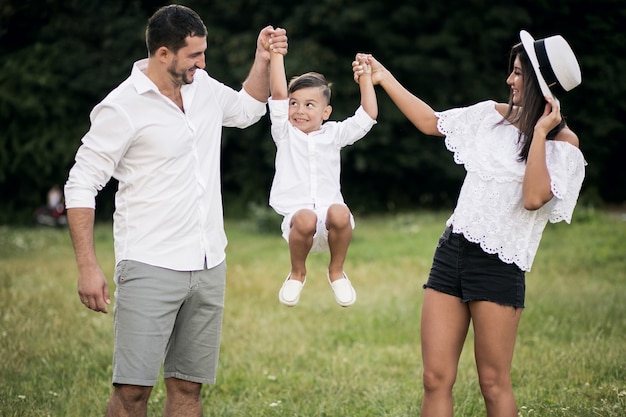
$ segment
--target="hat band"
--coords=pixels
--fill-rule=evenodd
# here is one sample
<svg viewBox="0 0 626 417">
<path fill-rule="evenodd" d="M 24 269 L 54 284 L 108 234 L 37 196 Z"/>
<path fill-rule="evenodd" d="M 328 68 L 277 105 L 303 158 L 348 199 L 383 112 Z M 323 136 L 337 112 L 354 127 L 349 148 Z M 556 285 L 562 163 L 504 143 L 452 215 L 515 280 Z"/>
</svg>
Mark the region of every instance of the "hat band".
<svg viewBox="0 0 626 417">
<path fill-rule="evenodd" d="M 543 78 L 550 89 L 555 95 L 561 95 L 566 92 L 561 85 L 552 69 L 552 67 L 550 64 L 545 46 L 544 40 L 542 39 L 534 42 L 534 47 L 538 61 L 540 71 Z"/>
</svg>

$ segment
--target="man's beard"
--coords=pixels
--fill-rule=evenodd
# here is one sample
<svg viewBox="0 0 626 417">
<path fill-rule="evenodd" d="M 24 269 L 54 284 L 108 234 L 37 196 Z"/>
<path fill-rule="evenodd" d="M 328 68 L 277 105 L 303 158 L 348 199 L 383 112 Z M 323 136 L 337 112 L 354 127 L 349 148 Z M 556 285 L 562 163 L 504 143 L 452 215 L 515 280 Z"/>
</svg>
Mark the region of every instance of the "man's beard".
<svg viewBox="0 0 626 417">
<path fill-rule="evenodd" d="M 176 80 L 179 81 L 179 85 L 190 84 L 193 82 L 193 79 L 188 76 L 188 69 L 181 72 L 177 72 L 177 60 L 174 60 L 171 65 L 168 69 L 169 74 Z"/>
</svg>

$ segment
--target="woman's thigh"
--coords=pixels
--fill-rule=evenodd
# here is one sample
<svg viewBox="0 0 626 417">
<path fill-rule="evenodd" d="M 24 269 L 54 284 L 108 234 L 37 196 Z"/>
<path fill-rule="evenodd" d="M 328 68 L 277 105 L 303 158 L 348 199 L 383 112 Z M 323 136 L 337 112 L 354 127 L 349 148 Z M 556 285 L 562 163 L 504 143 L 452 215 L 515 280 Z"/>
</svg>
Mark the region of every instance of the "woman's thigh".
<svg viewBox="0 0 626 417">
<path fill-rule="evenodd" d="M 500 380 L 504 381 L 508 380 L 514 351 L 517 332 L 519 323 L 523 309 L 498 304 L 493 302 L 483 301 L 469 302 L 474 330 L 475 346 L 475 355 L 478 372 L 481 379 Z"/>
<path fill-rule="evenodd" d="M 437 379 L 444 379 L 452 383 L 455 377 L 459 359 L 468 330 L 470 318 L 468 305 L 461 302 L 460 298 L 426 287 L 423 301 L 421 321 L 421 340 L 424 369 L 425 376 L 431 375 Z"/>
</svg>

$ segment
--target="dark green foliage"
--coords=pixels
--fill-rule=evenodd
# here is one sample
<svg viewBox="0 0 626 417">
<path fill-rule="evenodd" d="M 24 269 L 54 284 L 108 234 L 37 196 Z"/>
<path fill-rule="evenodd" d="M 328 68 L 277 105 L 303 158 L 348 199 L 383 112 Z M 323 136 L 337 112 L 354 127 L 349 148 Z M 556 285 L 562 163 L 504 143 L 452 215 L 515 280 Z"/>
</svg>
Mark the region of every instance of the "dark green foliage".
<svg viewBox="0 0 626 417">
<path fill-rule="evenodd" d="M 621 159 L 625 153 L 626 61 L 623 53 L 626 36 L 620 25 L 626 20 L 626 5 L 623 1 L 539 0 L 529 2 L 472 0 L 436 2 L 325 0 L 310 2 L 235 0 L 183 1 L 201 15 L 208 28 L 207 72 L 226 84 L 238 89 L 252 64 L 257 33 L 265 24 L 287 28 L 291 47 L 285 63 L 289 77 L 311 70 L 323 72 L 333 84 L 332 119 L 339 120 L 351 115 L 359 104 L 358 87 L 352 80 L 351 61 L 357 51 L 371 52 L 381 60 L 405 86 L 438 110 L 475 103 L 489 98 L 505 102 L 509 91 L 506 85 L 508 53 L 522 27 L 538 37 L 561 33 L 572 45 L 580 60 L 584 83 L 560 101 L 572 129 L 579 135 L 582 149 L 589 164 L 583 191 L 610 203 L 626 202 L 626 177 Z M 33 209 L 44 202 L 47 189 L 54 183 L 63 184 L 82 135 L 89 128 L 89 110 L 128 75 L 133 61 L 145 57 L 144 31 L 147 18 L 165 2 L 144 0 L 95 2 L 77 0 L 7 1 L 0 3 L 0 194 L 0 224 L 21 220 L 30 221 Z M 422 137 L 379 88 L 379 122 L 363 140 L 343 151 L 342 181 L 345 198 L 354 211 L 373 212 L 420 206 L 452 206 L 465 171 L 455 164 L 440 139 Z M 224 196 L 228 214 L 244 213 L 249 203 L 266 204 L 273 173 L 274 148 L 267 118 L 248 130 L 225 129 L 222 161 Z M 99 199 L 99 215 L 110 218 L 114 180 Z"/>
<path fill-rule="evenodd" d="M 0 191 L 5 198 L 0 206 L 0 223 L 28 220 L 36 207 L 44 203 L 47 190 L 54 184 L 63 184 L 81 138 L 88 128 L 90 109 L 111 89 L 130 72 L 129 64 L 134 57 L 145 55 L 143 43 L 143 29 L 145 17 L 137 2 L 111 1 L 105 2 L 71 1 L 24 2 L 7 7 L 12 14 L 0 47 L 0 122 L 2 128 L 0 154 Z"/>
</svg>

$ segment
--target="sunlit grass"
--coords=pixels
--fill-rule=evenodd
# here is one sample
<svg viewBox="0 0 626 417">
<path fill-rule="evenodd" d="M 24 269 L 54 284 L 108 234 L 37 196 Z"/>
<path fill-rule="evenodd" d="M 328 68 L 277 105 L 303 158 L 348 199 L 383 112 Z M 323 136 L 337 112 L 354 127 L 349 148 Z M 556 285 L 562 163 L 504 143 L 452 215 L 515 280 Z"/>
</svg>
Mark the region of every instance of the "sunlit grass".
<svg viewBox="0 0 626 417">
<path fill-rule="evenodd" d="M 289 309 L 278 303 L 277 292 L 289 269 L 289 252 L 277 229 L 271 234 L 256 233 L 254 220 L 228 222 L 228 281 L 218 383 L 203 390 L 205 416 L 261 417 L 270 416 L 396 417 L 418 415 L 421 396 L 421 357 L 418 331 L 423 288 L 437 239 L 443 228 L 447 213 L 418 213 L 372 218 L 357 215 L 357 225 L 345 268 L 358 293 L 357 304 L 345 310 L 337 306 L 325 277 L 328 254 L 313 254 L 309 258 L 307 283 L 298 306 Z M 626 413 L 626 221 L 597 212 L 569 225 L 549 225 L 532 272 L 527 275 L 527 307 L 522 316 L 513 366 L 513 381 L 521 416 L 619 417 Z M 81 305 L 76 294 L 76 269 L 68 231 L 55 229 L 19 229 L 0 226 L 0 417 L 59 416 L 102 416 L 111 388 L 112 315 L 90 313 Z M 473 357 L 471 331 L 462 356 L 455 391 L 455 409 L 458 416 L 484 416 Z M 110 224 L 97 227 L 97 245 L 100 262 L 107 276 L 112 278 L 113 260 Z M 158 383 L 150 400 L 149 416 L 160 416 L 165 396 L 164 383 Z"/>
</svg>

